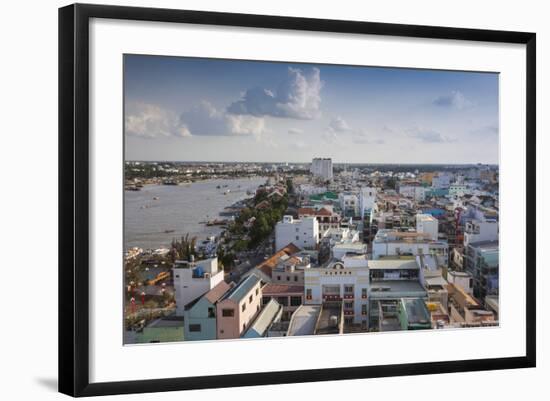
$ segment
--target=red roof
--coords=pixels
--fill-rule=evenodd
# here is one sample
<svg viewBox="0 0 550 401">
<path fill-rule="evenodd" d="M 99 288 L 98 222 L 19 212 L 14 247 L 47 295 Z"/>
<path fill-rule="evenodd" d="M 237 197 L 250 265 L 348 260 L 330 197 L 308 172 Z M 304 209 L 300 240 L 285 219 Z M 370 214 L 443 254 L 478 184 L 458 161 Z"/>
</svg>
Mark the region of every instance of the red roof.
<svg viewBox="0 0 550 401">
<path fill-rule="evenodd" d="M 333 214 L 330 211 L 324 208 L 322 208 L 317 211 L 317 215 L 326 216 L 330 216 Z"/>
<path fill-rule="evenodd" d="M 295 285 L 275 284 L 271 283 L 266 285 L 262 289 L 262 293 L 264 296 L 269 295 L 298 294 L 296 293 L 303 294 L 304 290 L 304 286 Z"/>
<path fill-rule="evenodd" d="M 261 201 L 263 202 L 258 203 L 255 207 L 257 209 L 265 209 L 271 207 L 271 205 L 269 201 L 265 200 Z"/>
<path fill-rule="evenodd" d="M 256 267 L 260 270 L 265 274 L 270 277 L 272 276 L 272 270 L 277 264 L 280 258 L 285 255 L 289 256 L 296 253 L 300 251 L 300 248 L 291 243 L 280 250 L 268 259 L 263 262 Z"/>
<path fill-rule="evenodd" d="M 219 300 L 232 286 L 224 281 L 222 281 L 205 294 L 205 298 L 211 303 L 213 304 Z"/>
<path fill-rule="evenodd" d="M 307 208 L 299 208 L 298 211 L 298 215 L 317 216 L 332 216 L 332 213 L 328 210 L 324 208 L 319 209 L 309 208 L 305 207 Z"/>
</svg>

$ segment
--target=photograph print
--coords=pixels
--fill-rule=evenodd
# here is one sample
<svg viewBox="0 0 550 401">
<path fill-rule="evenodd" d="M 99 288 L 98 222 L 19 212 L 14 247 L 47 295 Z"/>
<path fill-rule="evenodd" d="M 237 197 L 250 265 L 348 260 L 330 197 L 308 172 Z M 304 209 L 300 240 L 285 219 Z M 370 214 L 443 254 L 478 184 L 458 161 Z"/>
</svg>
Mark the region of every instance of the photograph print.
<svg viewBox="0 0 550 401">
<path fill-rule="evenodd" d="M 485 330 L 499 325 L 499 74 L 486 72 L 182 57 L 128 54 L 124 56 L 124 190 L 123 320 L 124 344 L 254 339 L 274 337 L 361 334 L 367 336 L 396 331 L 427 330 Z"/>
</svg>

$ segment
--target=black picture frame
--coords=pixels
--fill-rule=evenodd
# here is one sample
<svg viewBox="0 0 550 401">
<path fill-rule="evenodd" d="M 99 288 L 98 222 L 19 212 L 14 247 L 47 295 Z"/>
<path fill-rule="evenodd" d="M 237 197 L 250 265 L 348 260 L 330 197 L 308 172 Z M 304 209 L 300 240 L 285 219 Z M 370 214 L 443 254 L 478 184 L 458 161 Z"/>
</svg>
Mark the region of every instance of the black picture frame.
<svg viewBox="0 0 550 401">
<path fill-rule="evenodd" d="M 59 256 L 59 294 L 59 391 L 72 396 L 88 396 L 228 387 L 351 379 L 534 367 L 536 363 L 536 259 L 536 184 L 535 179 L 536 113 L 536 33 L 440 27 L 273 16 L 98 5 L 74 4 L 59 9 Z M 527 153 L 526 180 L 526 229 L 526 355 L 519 357 L 468 360 L 275 372 L 95 383 L 89 382 L 89 221 L 89 115 L 89 23 L 91 18 L 150 21 L 227 26 L 344 33 L 524 44 L 526 48 L 526 146 Z"/>
</svg>

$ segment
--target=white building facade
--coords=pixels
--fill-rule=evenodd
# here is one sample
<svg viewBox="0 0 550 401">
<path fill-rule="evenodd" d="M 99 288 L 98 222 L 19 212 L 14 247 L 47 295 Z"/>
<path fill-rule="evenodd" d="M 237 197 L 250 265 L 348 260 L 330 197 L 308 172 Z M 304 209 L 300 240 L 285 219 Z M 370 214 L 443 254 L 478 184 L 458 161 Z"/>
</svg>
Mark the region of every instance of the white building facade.
<svg viewBox="0 0 550 401">
<path fill-rule="evenodd" d="M 366 326 L 368 321 L 368 303 L 369 281 L 369 271 L 366 257 L 354 256 L 330 264 L 326 267 L 312 268 L 305 270 L 305 287 L 304 285 L 305 297 L 304 304 L 309 305 L 321 305 L 325 302 L 342 302 L 344 314 L 344 318 L 355 324 L 362 324 Z"/>
<path fill-rule="evenodd" d="M 421 255 L 432 255 L 437 257 L 438 266 L 448 266 L 448 244 L 444 241 L 436 241 L 432 240 L 429 234 L 413 232 L 400 232 L 389 229 L 380 229 L 372 242 L 372 251 L 373 259 L 376 260 L 386 256 L 397 256 L 410 255 L 414 256 Z"/>
<path fill-rule="evenodd" d="M 291 243 L 301 249 L 315 249 L 319 241 L 319 223 L 315 217 L 305 217 L 301 219 L 295 219 L 291 216 L 284 216 L 282 221 L 278 222 L 275 228 L 275 239 L 276 249 L 279 250 Z"/>
<path fill-rule="evenodd" d="M 429 234 L 431 239 L 434 241 L 438 239 L 438 220 L 430 214 L 416 214 L 416 228 L 417 232 L 422 233 Z"/>
<path fill-rule="evenodd" d="M 414 199 L 415 201 L 420 202 L 425 200 L 426 196 L 427 188 L 421 186 L 413 185 L 405 185 L 399 187 L 399 194 L 408 198 Z"/>
<path fill-rule="evenodd" d="M 311 165 L 311 173 L 316 177 L 321 179 L 325 181 L 332 180 L 333 178 L 333 167 L 331 158 L 313 158 Z"/>
<path fill-rule="evenodd" d="M 359 198 L 359 206 L 361 218 L 364 219 L 365 217 L 365 213 L 373 210 L 376 202 L 377 189 L 373 187 L 362 187 L 360 191 Z"/>
<path fill-rule="evenodd" d="M 340 192 L 338 196 L 340 207 L 343 217 L 353 217 L 359 215 L 360 201 L 360 197 L 358 194 L 351 192 Z"/>
<path fill-rule="evenodd" d="M 465 223 L 464 238 L 464 246 L 468 246 L 470 244 L 478 242 L 487 241 L 497 241 L 499 237 L 498 232 L 498 222 L 493 220 L 482 221 L 480 220 L 473 220 Z"/>
<path fill-rule="evenodd" d="M 219 269 L 217 257 L 198 261 L 176 261 L 173 270 L 173 274 L 174 288 L 176 300 L 176 316 L 183 316 L 185 307 L 189 303 L 208 292 L 224 279 L 223 269 Z"/>
</svg>

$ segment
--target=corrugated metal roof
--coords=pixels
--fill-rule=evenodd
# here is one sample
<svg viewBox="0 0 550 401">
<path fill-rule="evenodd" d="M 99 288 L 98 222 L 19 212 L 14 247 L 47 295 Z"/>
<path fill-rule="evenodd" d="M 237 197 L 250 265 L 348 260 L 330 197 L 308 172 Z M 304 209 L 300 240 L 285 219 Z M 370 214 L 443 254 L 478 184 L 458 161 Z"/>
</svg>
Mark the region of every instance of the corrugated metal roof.
<svg viewBox="0 0 550 401">
<path fill-rule="evenodd" d="M 271 299 L 265 306 L 256 319 L 252 325 L 247 331 L 243 337 L 246 338 L 263 337 L 265 333 L 271 324 L 277 317 L 282 312 L 282 307 L 275 299 Z"/>
<path fill-rule="evenodd" d="M 247 295 L 250 290 L 257 284 L 262 280 L 255 274 L 252 274 L 249 276 L 235 287 L 234 290 L 230 291 L 225 299 L 229 299 L 238 302 Z"/>
</svg>

